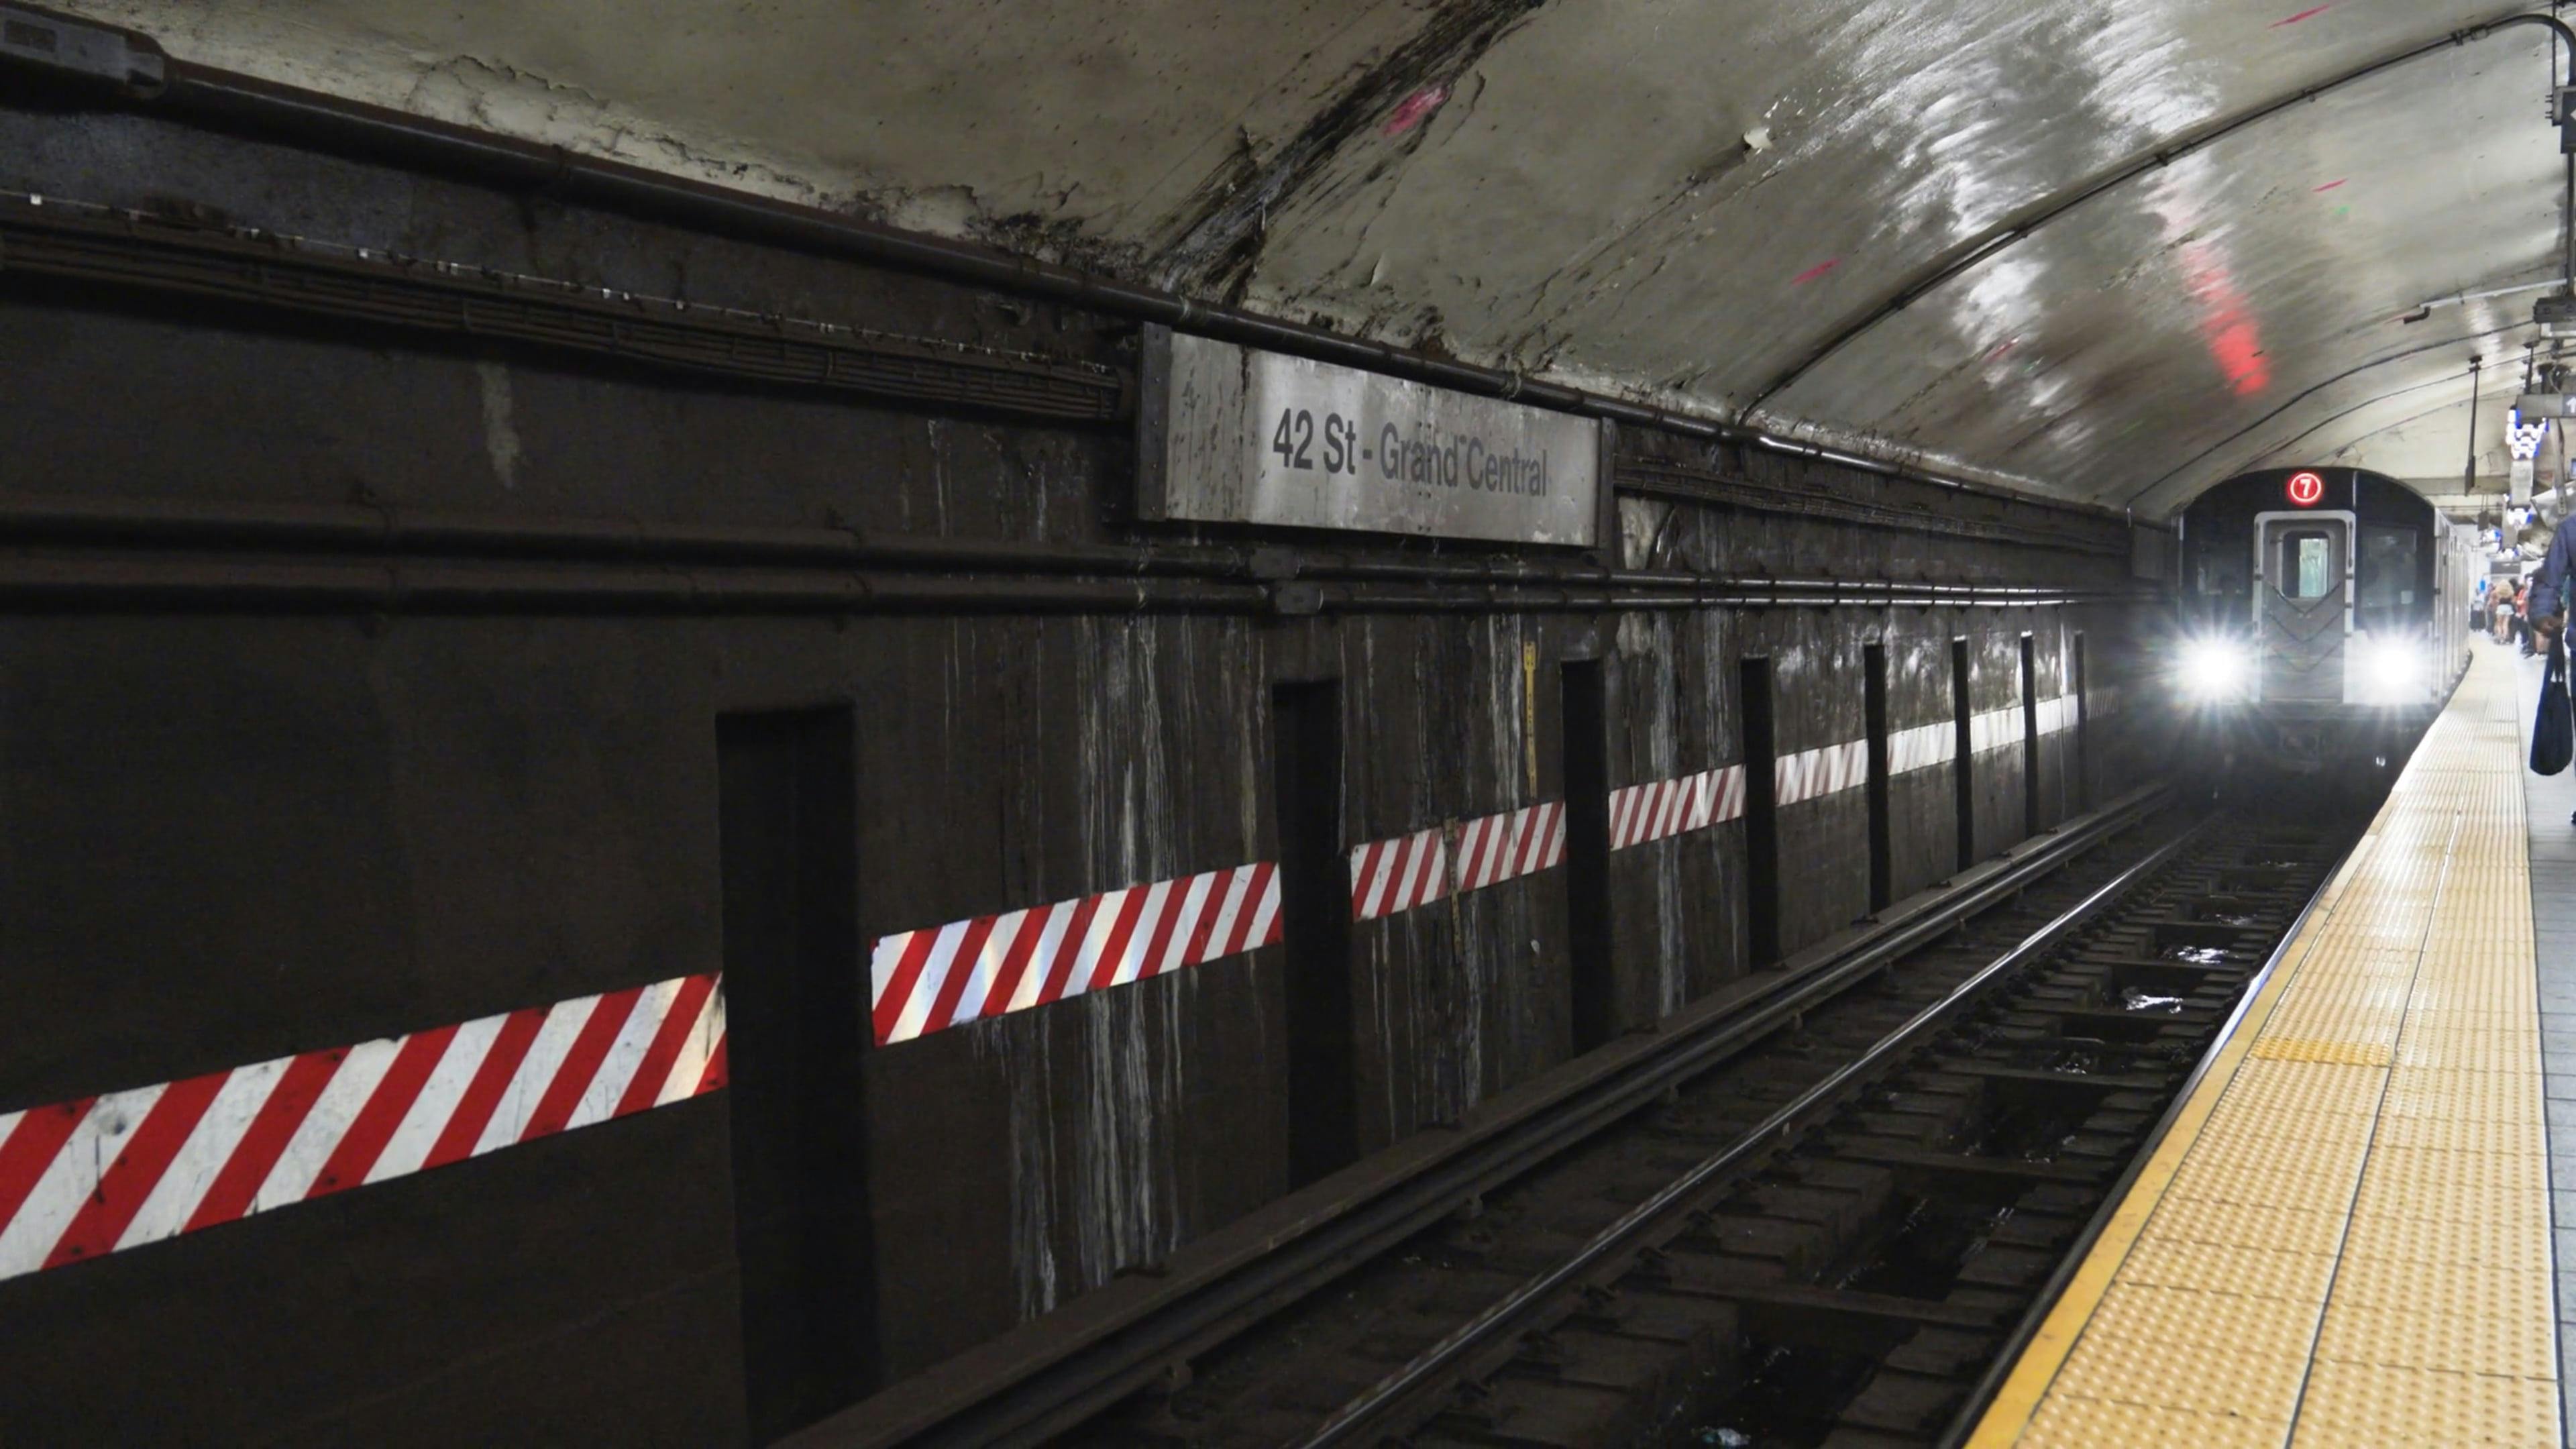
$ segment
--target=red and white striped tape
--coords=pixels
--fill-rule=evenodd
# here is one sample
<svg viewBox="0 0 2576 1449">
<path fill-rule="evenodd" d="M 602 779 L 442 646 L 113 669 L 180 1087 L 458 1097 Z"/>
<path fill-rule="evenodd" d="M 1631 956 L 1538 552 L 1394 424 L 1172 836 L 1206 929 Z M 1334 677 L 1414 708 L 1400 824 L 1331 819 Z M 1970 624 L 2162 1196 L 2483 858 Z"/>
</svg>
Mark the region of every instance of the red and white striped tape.
<svg viewBox="0 0 2576 1449">
<path fill-rule="evenodd" d="M 1741 817 L 1745 807 L 1744 767 L 1731 765 L 1672 779 L 1615 789 L 1610 798 L 1610 845 L 1614 851 L 1648 843 Z"/>
<path fill-rule="evenodd" d="M 1889 774 L 1899 775 L 1948 763 L 1956 754 L 1955 724 L 1951 720 L 1892 732 L 1889 741 Z M 2021 713 L 2018 705 L 1972 717 L 1971 726 L 1972 749 L 1979 752 L 2018 743 L 2021 737 Z M 2039 732 L 2043 737 L 2075 728 L 2079 718 L 2076 696 L 2068 695 L 2040 701 L 2036 710 Z M 2107 709 L 2103 693 L 2089 695 L 2083 707 L 2096 715 Z"/>
<path fill-rule="evenodd" d="M 1947 763 L 1954 758 L 1956 751 L 1956 729 L 1954 720 L 1891 732 L 1889 739 L 1889 774 L 1894 776 Z"/>
<path fill-rule="evenodd" d="M 1049 905 L 891 934 L 876 941 L 872 958 L 874 1032 L 881 1045 L 1250 951 L 1280 940 L 1279 887 L 1273 863 L 1258 863 L 1130 887 Z M 1348 854 L 1353 920 L 1379 919 L 1562 865 L 1566 839 L 1563 801 L 1552 801 L 1355 846 Z M 1611 848 L 1623 850 L 1740 818 L 1746 805 L 1743 767 L 1730 765 L 1612 791 L 1609 801 Z M 1775 801 L 1785 806 L 1857 787 L 1866 781 L 1867 742 L 1855 741 L 1797 753 L 1775 761 Z M 1892 774 L 1948 761 L 1954 749 L 1954 727 L 1944 722 L 1891 736 Z M 1976 717 L 1982 749 L 2018 740 L 2021 714 L 2017 707 Z M 2072 725 L 2070 699 L 2043 703 L 2042 732 Z"/>
<path fill-rule="evenodd" d="M 2022 709 L 2017 705 L 1978 714 L 1971 718 L 1970 745 L 1973 754 L 2019 743 L 2022 738 Z"/>
<path fill-rule="evenodd" d="M 1864 785 L 1867 778 L 1867 741 L 1855 741 L 1780 757 L 1775 762 L 1775 803 L 1783 807 Z"/>
<path fill-rule="evenodd" d="M 1971 721 L 1971 750 L 1977 753 L 2021 743 L 2024 732 L 2024 714 L 2021 706 L 2013 705 L 1975 715 Z M 2077 721 L 2077 702 L 2074 696 L 2061 696 L 2038 701 L 2032 712 L 2038 734 L 2043 737 L 2074 728 Z"/>
<path fill-rule="evenodd" d="M 1234 955 L 1281 940 L 1280 889 L 1274 862 L 1259 863 L 1115 890 L 1045 906 L 894 933 L 877 939 L 871 961 L 873 1031 L 880 1046 Z M 1563 863 L 1563 804 L 1551 803 L 1463 823 L 1453 852 L 1445 827 L 1356 847 L 1350 855 L 1353 919 L 1376 919 Z"/>
<path fill-rule="evenodd" d="M 1448 852 L 1443 829 L 1431 828 L 1393 839 L 1373 842 L 1354 848 L 1350 856 L 1353 920 L 1367 920 L 1427 905 L 1449 894 Z"/>
<path fill-rule="evenodd" d="M 1427 905 L 1451 895 L 1475 891 L 1563 864 L 1565 845 L 1564 802 L 1552 801 L 1361 846 L 1352 851 L 1353 919 L 1368 920 Z"/>
<path fill-rule="evenodd" d="M 720 1087 L 726 1079 L 725 1010 L 719 977 L 698 974 L 341 1048 L 313 1051 L 186 1079 L 0 1115 L 0 1278 L 58 1267 L 656 1107 Z"/>
<path fill-rule="evenodd" d="M 1279 886 L 1273 863 L 1259 863 L 1119 889 L 1081 898 L 885 936 L 876 941 L 871 962 L 873 1030 L 880 1045 L 1234 955 L 1280 939 Z"/>
<path fill-rule="evenodd" d="M 1456 891 L 1461 894 L 1562 865 L 1564 856 L 1565 826 L 1563 801 L 1555 801 L 1464 822 L 1458 833 Z"/>
<path fill-rule="evenodd" d="M 659 1106 L 723 1086 L 726 1078 L 725 1010 L 719 977 L 696 975 L 75 1101 L 0 1114 L 0 1278 L 61 1266 Z M 872 959 L 874 1032 L 881 1044 L 1234 955 L 1280 939 L 1278 879 L 1272 863 L 1260 862 L 880 938 Z M 1564 803 L 1545 803 L 1358 847 L 1351 854 L 1354 919 L 1376 919 L 1563 864 Z M 1610 799 L 1612 848 L 1624 849 L 1741 817 L 1745 802 L 1741 765 L 1615 790 Z M 1866 778 L 1865 742 L 1801 752 L 1776 761 L 1777 802 L 1787 804 L 1854 787 Z M 1889 740 L 1893 774 L 1950 759 L 1956 734 L 1947 723 L 1898 732 Z M 1971 740 L 1980 751 L 2020 740 L 2020 709 L 1977 715 Z M 2076 704 L 2065 696 L 2040 703 L 2037 722 L 2043 735 L 2073 727 Z"/>
</svg>

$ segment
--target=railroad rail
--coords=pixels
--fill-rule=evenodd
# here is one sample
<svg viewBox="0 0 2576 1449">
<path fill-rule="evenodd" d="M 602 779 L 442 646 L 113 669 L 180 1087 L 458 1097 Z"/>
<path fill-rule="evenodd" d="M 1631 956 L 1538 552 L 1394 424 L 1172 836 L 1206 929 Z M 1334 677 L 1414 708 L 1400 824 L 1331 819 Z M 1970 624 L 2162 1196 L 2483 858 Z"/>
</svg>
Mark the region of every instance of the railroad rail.
<svg viewBox="0 0 2576 1449">
<path fill-rule="evenodd" d="M 1915 947 L 1861 990 L 1810 1007 L 1798 1028 L 1741 1053 L 1350 1276 L 1344 1284 L 1252 1329 L 1164 1392 L 1130 1400 L 1078 1439 L 1219 1449 L 1258 1445 L 1910 1444 L 1944 1443 L 2117 1192 L 2134 1160 L 2343 853 L 2348 831 L 2165 811 L 2134 814 L 2088 858 L 2070 858 L 1957 933 Z"/>
<path fill-rule="evenodd" d="M 2167 788 L 2148 785 L 1956 876 L 1943 890 L 1918 896 L 1635 1034 L 1489 1100 L 1452 1128 L 1421 1133 L 1082 1297 L 1056 1313 L 882 1392 L 789 1440 L 809 1447 L 1036 1443 L 1074 1429 L 1127 1396 L 1186 1378 L 1194 1361 L 1727 1061 L 1753 1048 L 1980 916 L 1998 909 L 2171 805 Z"/>
</svg>

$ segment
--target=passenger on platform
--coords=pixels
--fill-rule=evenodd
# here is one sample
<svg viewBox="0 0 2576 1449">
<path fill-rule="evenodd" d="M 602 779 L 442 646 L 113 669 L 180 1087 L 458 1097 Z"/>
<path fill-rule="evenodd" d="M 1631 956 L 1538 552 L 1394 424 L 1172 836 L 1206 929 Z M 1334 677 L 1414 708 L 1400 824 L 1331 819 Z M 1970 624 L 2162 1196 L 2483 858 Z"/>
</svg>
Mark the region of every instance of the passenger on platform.
<svg viewBox="0 0 2576 1449">
<path fill-rule="evenodd" d="M 2489 633 L 2494 642 L 2501 644 L 2507 641 L 2511 636 L 2516 608 L 2515 596 L 2511 588 L 2500 588 L 2495 592 Z"/>
<path fill-rule="evenodd" d="M 2576 567 L 2576 514 L 2572 514 L 2556 530 L 2542 565 L 2530 582 L 2526 600 L 2529 632 L 2544 650 L 2553 646 L 2565 627 L 2564 607 L 2570 583 L 2570 567 Z M 2548 709 L 2550 696 L 2544 677 L 2541 708 Z M 2576 827 L 2576 814 L 2571 814 L 2570 827 Z"/>
<path fill-rule="evenodd" d="M 2566 597 L 2571 569 L 2576 569 L 2576 512 L 2572 512 L 2554 531 L 2551 543 L 2540 567 L 2528 581 L 2529 587 L 2525 602 L 2530 625 L 2544 645 L 2563 629 Z"/>
<path fill-rule="evenodd" d="M 2470 612 L 2470 629 L 2484 631 L 2489 627 L 2489 597 L 2491 584 L 2489 579 L 2482 576 L 2475 583 Z"/>
</svg>

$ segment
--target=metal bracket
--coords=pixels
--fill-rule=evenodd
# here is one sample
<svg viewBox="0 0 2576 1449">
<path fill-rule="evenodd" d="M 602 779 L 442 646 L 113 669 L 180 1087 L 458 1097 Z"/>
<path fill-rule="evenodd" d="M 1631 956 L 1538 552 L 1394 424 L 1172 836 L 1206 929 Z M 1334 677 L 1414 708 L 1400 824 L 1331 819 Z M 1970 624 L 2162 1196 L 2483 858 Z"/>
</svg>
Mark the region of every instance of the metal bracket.
<svg viewBox="0 0 2576 1449">
<path fill-rule="evenodd" d="M 1323 599 L 1322 586 L 1311 582 L 1286 582 L 1274 586 L 1269 593 L 1275 614 L 1288 617 L 1306 617 L 1321 614 Z"/>
</svg>

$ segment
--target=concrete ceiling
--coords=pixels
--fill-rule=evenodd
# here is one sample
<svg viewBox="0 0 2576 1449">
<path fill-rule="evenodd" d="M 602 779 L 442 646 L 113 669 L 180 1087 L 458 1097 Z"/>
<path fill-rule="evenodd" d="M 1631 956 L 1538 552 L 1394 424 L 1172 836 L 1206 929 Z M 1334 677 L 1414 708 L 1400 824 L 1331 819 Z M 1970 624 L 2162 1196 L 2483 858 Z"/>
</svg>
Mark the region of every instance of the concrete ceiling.
<svg viewBox="0 0 2576 1449">
<path fill-rule="evenodd" d="M 182 57 L 1089 265 L 1191 291 L 1727 417 L 1966 238 L 2194 126 L 2325 80 L 2396 49 L 2511 12 L 2491 0 L 1288 0 L 1259 4 L 1182 0 L 655 0 L 54 0 L 152 33 Z M 2502 407 L 2529 336 L 2530 292 L 2403 317 L 2431 299 L 2553 277 L 2562 163 L 2543 109 L 2552 71 L 2548 33 L 2528 27 L 2456 47 L 2306 102 L 2090 201 L 1923 296 L 1766 400 L 1758 416 L 1775 426 L 2155 516 L 2235 471 L 2291 462 L 2343 462 L 2455 489 L 2467 456 L 2468 357 L 2489 359 L 2479 472 L 2502 472 Z"/>
</svg>

